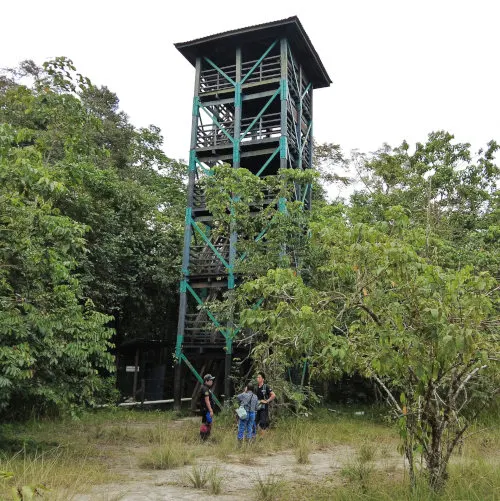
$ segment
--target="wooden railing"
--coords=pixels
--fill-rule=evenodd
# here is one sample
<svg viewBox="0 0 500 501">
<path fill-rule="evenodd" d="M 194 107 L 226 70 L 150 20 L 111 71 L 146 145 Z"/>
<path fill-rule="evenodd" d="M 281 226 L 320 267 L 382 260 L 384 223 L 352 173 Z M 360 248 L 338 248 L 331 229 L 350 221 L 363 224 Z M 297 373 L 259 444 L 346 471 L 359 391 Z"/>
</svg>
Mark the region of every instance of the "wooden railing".
<svg viewBox="0 0 500 501">
<path fill-rule="evenodd" d="M 227 91 L 234 89 L 234 85 L 223 75 L 216 69 L 212 67 L 209 63 L 205 62 L 206 68 L 201 71 L 199 92 L 201 95 L 207 93 L 214 93 L 218 91 Z M 254 84 L 280 78 L 281 72 L 280 55 L 266 57 L 253 71 L 251 75 L 245 80 L 243 85 Z M 219 67 L 225 74 L 234 81 L 236 81 L 236 64 Z M 256 60 L 242 62 L 242 78 L 244 78 L 258 61 Z"/>
<path fill-rule="evenodd" d="M 186 314 L 184 333 L 184 344 L 214 344 L 221 345 L 225 343 L 225 337 L 218 331 L 216 326 L 211 321 L 208 317 L 205 312 L 201 311 L 196 313 Z"/>
<path fill-rule="evenodd" d="M 224 265 L 219 258 L 208 245 L 199 245 L 190 247 L 190 267 L 191 275 L 198 276 L 216 276 L 227 275 L 227 271 Z M 227 243 L 221 244 L 216 242 L 214 246 L 222 257 L 228 262 L 229 258 L 229 244 Z"/>
<path fill-rule="evenodd" d="M 269 113 L 263 115 L 253 124 L 255 117 L 243 118 L 241 122 L 241 134 L 245 133 L 251 124 L 252 128 L 246 134 L 242 141 L 242 143 L 258 140 L 273 138 L 278 138 L 281 134 L 281 122 L 280 113 Z M 224 146 L 231 146 L 232 142 L 228 136 L 234 137 L 234 121 L 218 121 L 227 133 L 227 135 L 216 124 L 203 124 L 198 126 L 196 148 L 208 148 Z"/>
</svg>

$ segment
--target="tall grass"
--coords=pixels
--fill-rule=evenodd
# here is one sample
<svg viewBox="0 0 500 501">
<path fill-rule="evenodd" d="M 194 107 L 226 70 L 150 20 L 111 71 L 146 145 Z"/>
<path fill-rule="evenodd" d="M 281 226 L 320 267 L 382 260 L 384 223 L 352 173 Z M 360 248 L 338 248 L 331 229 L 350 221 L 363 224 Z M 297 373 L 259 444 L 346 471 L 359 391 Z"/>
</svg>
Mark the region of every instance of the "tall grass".
<svg viewBox="0 0 500 501">
<path fill-rule="evenodd" d="M 30 453 L 24 449 L 13 455 L 0 460 L 0 471 L 8 474 L 0 476 L 0 499 L 15 499 L 12 493 L 18 491 L 20 499 L 30 499 L 30 491 L 34 496 L 43 494 L 46 498 L 56 501 L 71 500 L 76 494 L 90 489 L 93 485 L 111 480 L 110 476 L 96 459 L 94 448 L 89 448 L 86 452 L 82 451 L 77 455 L 71 450 L 61 447 L 57 447 L 46 451 Z M 116 480 L 117 476 L 112 479 Z"/>
<path fill-rule="evenodd" d="M 209 485 L 208 492 L 214 495 L 218 495 L 222 493 L 222 487 L 224 482 L 224 478 L 219 467 L 215 466 L 210 469 L 209 474 Z"/>
<path fill-rule="evenodd" d="M 449 483 L 439 496 L 427 490 L 424 476 L 420 478 L 415 493 L 409 493 L 408 480 L 402 468 L 403 458 L 397 454 L 398 434 L 394 425 L 381 419 L 378 410 L 366 409 L 363 416 L 355 416 L 355 409 L 337 406 L 334 413 L 324 409 L 313 410 L 308 417 L 283 417 L 273 420 L 271 429 L 253 443 L 238 447 L 236 436 L 236 420 L 232 411 L 226 411 L 216 416 L 210 440 L 204 443 L 199 442 L 199 422 L 191 420 L 178 421 L 172 412 L 143 412 L 123 410 L 84 414 L 78 421 L 34 421 L 20 425 L 3 425 L 0 440 L 0 470 L 12 473 L 12 478 L 0 478 L 0 499 L 11 500 L 11 488 L 21 489 L 25 486 L 48 488 L 47 500 L 72 500 L 78 492 L 98 492 L 96 485 L 117 480 L 120 474 L 117 463 L 123 464 L 123 457 L 130 458 L 126 468 L 140 467 L 145 470 L 178 468 L 193 463 L 194 458 L 216 458 L 219 464 L 226 463 L 224 478 L 231 481 L 231 463 L 247 465 L 249 474 L 254 478 L 255 492 L 243 491 L 242 498 L 286 500 L 398 500 L 449 501 L 456 499 L 476 501 L 500 499 L 500 455 L 497 448 L 500 438 L 498 420 L 491 416 L 471 428 L 471 435 L 451 461 Z M 320 451 L 340 467 L 308 483 L 305 476 L 310 469 L 298 468 L 302 481 L 294 481 L 294 474 L 285 469 L 278 479 L 275 474 L 265 478 L 254 475 L 262 471 L 262 461 L 275 461 L 265 456 L 277 454 L 294 455 L 298 464 L 310 464 L 313 472 L 317 456 L 314 451 Z M 211 476 L 207 473 L 204 489 L 213 495 L 221 492 L 222 476 L 218 470 Z M 132 447 L 141 451 L 142 455 L 123 454 Z"/>
<path fill-rule="evenodd" d="M 256 478 L 254 490 L 255 494 L 255 499 L 258 501 L 276 501 L 280 495 L 283 487 L 284 483 L 276 474 L 272 473 L 267 476 L 263 477 L 259 474 Z"/>
<path fill-rule="evenodd" d="M 364 493 L 368 491 L 373 470 L 372 462 L 375 455 L 375 448 L 372 444 L 364 443 L 359 448 L 356 460 L 343 468 L 341 474 Z"/>
<path fill-rule="evenodd" d="M 155 470 L 176 468 L 182 466 L 190 464 L 193 462 L 193 454 L 181 443 L 165 438 L 160 444 L 153 447 L 139 459 L 139 466 L 144 469 L 151 469 Z"/>
<path fill-rule="evenodd" d="M 207 465 L 197 465 L 193 466 L 192 470 L 185 475 L 188 481 L 194 488 L 199 489 L 204 488 L 207 483 L 209 479 L 209 471 Z"/>
<path fill-rule="evenodd" d="M 423 475 L 419 477 L 415 489 L 410 491 L 408 482 L 402 474 L 390 477 L 383 471 L 372 470 L 368 484 L 364 488 L 357 482 L 339 485 L 332 476 L 320 482 L 282 482 L 273 501 L 404 501 L 498 501 L 500 497 L 500 479 L 498 467 L 479 462 L 469 465 L 466 469 L 451 467 L 450 476 L 447 486 L 442 493 L 436 493 L 430 490 Z"/>
</svg>

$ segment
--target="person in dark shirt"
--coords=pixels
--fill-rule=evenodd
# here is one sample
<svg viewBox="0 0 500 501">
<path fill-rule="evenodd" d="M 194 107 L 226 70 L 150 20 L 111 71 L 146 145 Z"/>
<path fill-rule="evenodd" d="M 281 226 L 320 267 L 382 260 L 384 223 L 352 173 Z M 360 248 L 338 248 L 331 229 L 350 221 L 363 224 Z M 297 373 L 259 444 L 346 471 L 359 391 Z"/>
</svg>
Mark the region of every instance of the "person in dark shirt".
<svg viewBox="0 0 500 501">
<path fill-rule="evenodd" d="M 213 414 L 214 404 L 213 395 L 211 389 L 215 378 L 210 374 L 206 374 L 204 377 L 204 383 L 201 387 L 200 392 L 200 406 L 202 414 L 202 423 L 200 427 L 200 437 L 204 442 L 210 435 L 213 422 Z"/>
<path fill-rule="evenodd" d="M 257 375 L 257 383 L 256 394 L 259 402 L 256 415 L 256 424 L 254 428 L 254 437 L 258 426 L 262 432 L 263 432 L 269 428 L 269 403 L 276 398 L 276 396 L 272 389 L 265 383 L 265 376 L 263 372 L 259 372 Z"/>
</svg>

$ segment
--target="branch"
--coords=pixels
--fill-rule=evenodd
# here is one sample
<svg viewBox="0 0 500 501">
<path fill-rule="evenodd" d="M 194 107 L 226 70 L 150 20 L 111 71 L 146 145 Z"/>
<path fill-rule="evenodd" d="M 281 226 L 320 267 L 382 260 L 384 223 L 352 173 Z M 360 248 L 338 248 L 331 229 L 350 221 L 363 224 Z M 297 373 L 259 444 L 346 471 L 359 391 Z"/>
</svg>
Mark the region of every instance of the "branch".
<svg viewBox="0 0 500 501">
<path fill-rule="evenodd" d="M 460 392 L 464 389 L 465 386 L 476 373 L 483 369 L 487 368 L 488 366 L 489 365 L 484 365 L 480 367 L 477 367 L 467 375 L 467 376 L 462 382 L 455 393 L 454 398 L 456 398 Z"/>
<path fill-rule="evenodd" d="M 453 441 L 448 444 L 446 454 L 444 458 L 444 464 L 447 464 L 449 460 L 454 449 L 462 437 L 465 432 L 473 421 L 477 418 L 482 409 L 478 409 L 462 428 L 457 432 Z"/>
<path fill-rule="evenodd" d="M 369 308 L 362 304 L 356 304 L 358 305 L 353 305 L 359 307 L 369 314 L 372 319 L 373 319 L 378 326 L 382 326 L 382 324 L 380 320 L 376 314 L 369 309 Z"/>
<path fill-rule="evenodd" d="M 486 296 L 488 296 L 494 292 L 498 290 L 500 290 L 500 286 L 499 286 L 486 293 Z"/>
<path fill-rule="evenodd" d="M 401 414 L 403 414 L 403 411 L 390 391 L 386 386 L 381 380 L 380 378 L 374 375 L 373 377 L 377 382 L 385 391 L 387 393 L 388 397 L 399 412 Z"/>
</svg>

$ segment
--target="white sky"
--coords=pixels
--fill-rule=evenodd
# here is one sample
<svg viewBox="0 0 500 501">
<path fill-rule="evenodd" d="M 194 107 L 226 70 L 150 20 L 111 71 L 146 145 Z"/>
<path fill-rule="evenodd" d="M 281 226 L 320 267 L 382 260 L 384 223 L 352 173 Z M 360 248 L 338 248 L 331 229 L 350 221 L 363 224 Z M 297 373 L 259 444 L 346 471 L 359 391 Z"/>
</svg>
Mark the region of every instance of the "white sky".
<svg viewBox="0 0 500 501">
<path fill-rule="evenodd" d="M 298 15 L 333 81 L 331 88 L 316 91 L 314 101 L 314 131 L 317 140 L 339 143 L 346 152 L 353 148 L 371 152 L 386 142 L 394 146 L 406 139 L 411 143 L 425 140 L 428 132 L 442 128 L 454 133 L 458 140 L 471 142 L 476 149 L 491 139 L 500 140 L 500 2 L 496 0 L 342 0 L 262 1 L 234 2 L 211 0 L 144 0 L 140 2 L 106 0 L 94 1 L 25 0 L 20 2 L 0 0 L 0 67 L 11 66 L 24 59 L 34 59 L 38 64 L 51 57 L 63 55 L 71 58 L 80 72 L 99 85 L 107 85 L 121 99 L 121 106 L 135 126 L 159 125 L 165 137 L 165 150 L 169 156 L 186 159 L 188 154 L 194 69 L 176 50 L 172 44 L 227 30 Z"/>
</svg>

